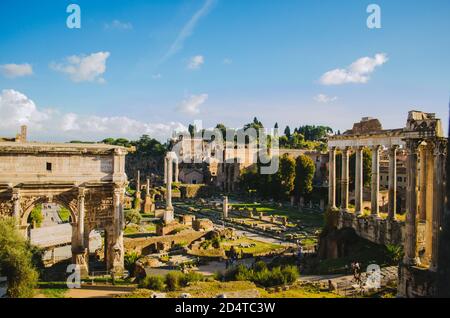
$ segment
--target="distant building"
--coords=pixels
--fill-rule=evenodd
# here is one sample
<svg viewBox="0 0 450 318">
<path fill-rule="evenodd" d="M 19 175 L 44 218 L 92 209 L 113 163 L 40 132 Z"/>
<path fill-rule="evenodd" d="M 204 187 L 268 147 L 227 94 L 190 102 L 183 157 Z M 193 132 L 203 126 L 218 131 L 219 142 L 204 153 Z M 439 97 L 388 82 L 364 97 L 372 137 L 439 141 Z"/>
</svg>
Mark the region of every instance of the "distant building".
<svg viewBox="0 0 450 318">
<path fill-rule="evenodd" d="M 7 137 L 0 137 L 0 142 L 27 142 L 27 127 L 26 125 L 22 125 L 20 128 L 20 133 L 17 134 L 16 137 L 9 138 Z"/>
</svg>

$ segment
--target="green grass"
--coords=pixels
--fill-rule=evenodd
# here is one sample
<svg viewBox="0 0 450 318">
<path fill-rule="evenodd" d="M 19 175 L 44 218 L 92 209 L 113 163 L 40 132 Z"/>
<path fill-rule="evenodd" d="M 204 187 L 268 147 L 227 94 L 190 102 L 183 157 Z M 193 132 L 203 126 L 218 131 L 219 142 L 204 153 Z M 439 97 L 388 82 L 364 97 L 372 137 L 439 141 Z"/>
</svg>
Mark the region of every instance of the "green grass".
<svg viewBox="0 0 450 318">
<path fill-rule="evenodd" d="M 69 222 L 70 220 L 71 215 L 69 210 L 67 208 L 61 207 L 59 208 L 58 214 L 61 220 L 65 223 Z"/>
<path fill-rule="evenodd" d="M 209 282 L 196 282 L 177 291 L 166 293 L 167 297 L 172 298 L 179 298 L 181 294 L 186 293 L 190 294 L 192 298 L 214 298 L 221 294 L 227 294 L 228 297 L 238 297 L 267 298 L 339 298 L 341 297 L 333 293 L 319 290 L 319 288 L 311 285 L 301 285 L 296 283 L 287 290 L 283 291 L 269 291 L 263 288 L 257 287 L 254 283 L 247 281 L 234 281 L 226 282 L 213 281 Z M 150 298 L 153 293 L 153 291 L 146 289 L 137 289 L 132 293 L 125 295 L 117 296 L 121 298 Z"/>
<path fill-rule="evenodd" d="M 46 298 L 65 298 L 66 293 L 68 292 L 67 283 L 65 282 L 39 282 L 38 285 L 38 291 L 37 289 L 35 293 L 43 295 Z"/>
<path fill-rule="evenodd" d="M 256 255 L 269 253 L 283 248 L 283 246 L 278 244 L 269 243 L 258 241 L 243 237 L 237 240 L 231 241 L 232 240 L 222 242 L 221 245 L 225 251 L 229 251 L 233 245 L 238 251 L 242 251 L 247 254 L 251 254 Z M 255 244 L 255 247 L 249 247 L 243 248 L 239 247 L 240 244 Z"/>
<path fill-rule="evenodd" d="M 60 289 L 57 288 L 53 289 L 43 289 L 38 291 L 46 298 L 66 298 L 66 296 L 65 296 L 68 290 L 67 288 L 65 289 Z"/>
<path fill-rule="evenodd" d="M 270 292 L 264 289 L 260 290 L 260 294 L 262 298 L 288 298 L 292 299 L 299 298 L 341 298 L 340 296 L 332 292 L 322 291 L 317 287 L 313 285 L 305 285 L 295 284 L 289 288 L 289 290 L 273 292 L 274 291 Z"/>
<path fill-rule="evenodd" d="M 256 208 L 257 212 L 262 212 L 266 215 L 283 216 L 287 216 L 290 221 L 300 221 L 300 223 L 304 223 L 309 226 L 318 227 L 322 227 L 324 224 L 324 220 L 323 213 L 308 213 L 299 211 L 297 208 L 285 208 L 287 207 L 280 208 L 269 205 L 257 204 L 233 204 L 232 207 L 247 208 L 253 210 L 253 208 Z"/>
<path fill-rule="evenodd" d="M 197 282 L 187 287 L 183 288 L 177 292 L 172 292 L 168 293 L 168 297 L 178 297 L 182 293 L 189 293 L 194 298 L 213 298 L 220 294 L 232 292 L 240 294 L 244 296 L 248 293 L 252 291 L 254 292 L 258 289 L 254 283 L 246 281 L 232 282 L 222 282 L 214 281 L 212 282 Z"/>
</svg>

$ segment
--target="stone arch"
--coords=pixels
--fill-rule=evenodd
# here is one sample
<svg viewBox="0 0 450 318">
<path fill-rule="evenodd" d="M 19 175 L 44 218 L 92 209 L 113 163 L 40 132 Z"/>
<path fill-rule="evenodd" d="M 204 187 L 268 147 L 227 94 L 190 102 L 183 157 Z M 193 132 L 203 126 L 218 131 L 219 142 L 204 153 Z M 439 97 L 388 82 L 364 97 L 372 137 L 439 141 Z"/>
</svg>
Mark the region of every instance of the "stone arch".
<svg viewBox="0 0 450 318">
<path fill-rule="evenodd" d="M 22 211 L 20 219 L 20 223 L 23 227 L 28 225 L 28 218 L 32 211 L 35 206 L 39 204 L 48 203 L 52 202 L 64 207 L 68 209 L 70 212 L 72 223 L 78 223 L 78 210 L 75 203 L 72 201 L 76 200 L 76 196 L 71 201 L 61 196 L 54 196 L 50 199 L 48 195 L 42 195 L 40 196 L 24 197 L 20 199 L 21 201 L 21 207 Z"/>
</svg>

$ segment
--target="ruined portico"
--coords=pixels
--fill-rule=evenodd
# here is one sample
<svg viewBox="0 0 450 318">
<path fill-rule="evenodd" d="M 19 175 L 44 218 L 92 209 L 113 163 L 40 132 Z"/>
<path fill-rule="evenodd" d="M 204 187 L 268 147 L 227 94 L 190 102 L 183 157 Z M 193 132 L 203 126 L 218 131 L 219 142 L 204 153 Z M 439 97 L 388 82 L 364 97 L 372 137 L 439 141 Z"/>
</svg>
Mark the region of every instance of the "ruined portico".
<svg viewBox="0 0 450 318">
<path fill-rule="evenodd" d="M 379 244 L 395 244 L 404 246 L 405 255 L 399 270 L 399 295 L 409 297 L 432 296 L 437 294 L 436 281 L 430 278 L 424 283 L 423 277 L 433 277 L 437 271 L 440 227 L 445 203 L 445 167 L 447 140 L 443 134 L 440 120 L 433 114 L 415 111 L 408 113 L 406 128 L 383 130 L 378 120 L 366 118 L 342 135 L 337 135 L 329 137 L 329 205 L 331 210 L 338 213 L 337 228 L 352 227 L 359 236 Z M 407 153 L 406 169 L 407 173 L 406 206 L 406 219 L 405 223 L 396 221 L 397 171 L 397 163 L 396 156 L 399 149 L 404 149 Z M 366 147 L 372 150 L 371 184 L 371 205 L 369 217 L 363 217 L 362 191 L 364 182 L 363 177 L 362 152 Z M 380 218 L 380 174 L 380 151 L 385 151 L 389 154 L 388 218 Z M 355 176 L 355 210 L 351 212 L 348 205 L 349 195 L 349 157 L 351 152 L 356 153 Z M 336 152 L 342 153 L 340 186 L 341 190 L 341 202 L 336 202 Z"/>
<path fill-rule="evenodd" d="M 29 226 L 28 217 L 35 206 L 42 203 L 56 203 L 68 209 L 71 215 L 72 235 L 72 247 L 73 263 L 79 265 L 84 276 L 88 271 L 89 233 L 93 230 L 103 230 L 105 234 L 105 258 L 107 269 L 111 271 L 122 272 L 124 264 L 123 235 L 123 206 L 125 190 L 127 179 L 125 172 L 125 157 L 128 149 L 121 147 L 98 144 L 61 144 L 24 142 L 20 143 L 12 142 L 0 142 L 0 215 L 15 217 L 20 230 L 27 236 Z"/>
</svg>

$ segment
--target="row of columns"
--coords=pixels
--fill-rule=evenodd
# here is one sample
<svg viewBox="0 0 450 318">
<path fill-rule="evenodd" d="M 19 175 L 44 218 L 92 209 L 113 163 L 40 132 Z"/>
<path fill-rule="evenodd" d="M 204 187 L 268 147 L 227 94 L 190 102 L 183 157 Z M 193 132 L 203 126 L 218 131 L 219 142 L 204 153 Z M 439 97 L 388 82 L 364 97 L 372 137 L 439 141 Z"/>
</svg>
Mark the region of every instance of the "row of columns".
<svg viewBox="0 0 450 318">
<path fill-rule="evenodd" d="M 371 146 L 372 151 L 371 192 L 371 214 L 377 218 L 379 215 L 379 201 L 380 179 L 380 157 L 381 145 Z M 353 148 L 356 158 L 355 169 L 355 213 L 358 215 L 362 214 L 363 208 L 363 187 L 364 183 L 363 176 L 363 153 L 364 147 Z M 394 219 L 396 212 L 396 181 L 397 177 L 396 166 L 396 153 L 399 146 L 392 146 L 389 150 L 389 194 L 388 211 L 390 219 Z M 349 202 L 349 160 L 352 147 L 346 147 L 342 149 L 341 189 L 341 203 L 340 208 L 344 210 L 348 210 Z M 329 152 L 329 206 L 333 209 L 337 209 L 336 202 L 336 156 L 337 148 L 332 147 Z"/>
<path fill-rule="evenodd" d="M 407 205 L 405 250 L 404 263 L 412 266 L 422 263 L 418 255 L 417 226 L 418 222 L 426 222 L 425 231 L 425 265 L 429 265 L 430 270 L 436 271 L 438 264 L 439 236 L 441 229 L 441 221 L 445 208 L 445 168 L 447 139 L 437 139 L 437 140 L 425 143 L 420 140 L 408 140 L 407 145 L 407 186 L 406 201 Z M 420 157 L 420 165 L 419 182 L 417 181 L 418 177 L 418 163 Z"/>
</svg>

